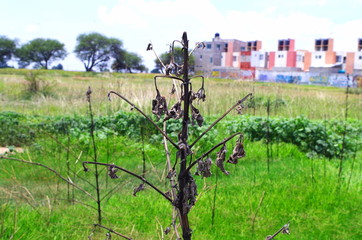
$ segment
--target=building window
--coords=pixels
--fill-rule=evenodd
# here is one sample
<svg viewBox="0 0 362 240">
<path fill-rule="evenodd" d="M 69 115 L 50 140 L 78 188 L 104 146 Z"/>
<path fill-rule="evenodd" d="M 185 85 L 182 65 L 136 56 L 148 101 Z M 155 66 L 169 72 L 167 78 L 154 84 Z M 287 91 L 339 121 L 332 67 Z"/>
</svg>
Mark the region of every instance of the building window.
<svg viewBox="0 0 362 240">
<path fill-rule="evenodd" d="M 210 63 L 213 63 L 213 58 L 211 56 L 210 61 Z"/>
<path fill-rule="evenodd" d="M 237 61 L 237 57 L 235 56 L 233 56 L 233 60 L 234 62 Z"/>
<path fill-rule="evenodd" d="M 245 51 L 245 47 L 240 47 L 241 52 L 242 51 Z"/>
<path fill-rule="evenodd" d="M 341 62 L 342 60 L 342 56 L 336 56 L 336 62 Z"/>
<path fill-rule="evenodd" d="M 362 60 L 362 56 L 359 56 L 359 60 Z"/>
<path fill-rule="evenodd" d="M 283 58 L 285 56 L 283 55 L 278 55 L 278 58 Z"/>
<path fill-rule="evenodd" d="M 264 60 L 264 55 L 259 55 L 259 60 Z"/>
<path fill-rule="evenodd" d="M 207 49 L 211 49 L 211 44 L 207 44 Z"/>
<path fill-rule="evenodd" d="M 216 45 L 217 50 L 221 50 L 221 45 L 219 44 Z"/>
<path fill-rule="evenodd" d="M 200 59 L 204 58 L 202 57 L 204 56 L 200 55 Z"/>
</svg>

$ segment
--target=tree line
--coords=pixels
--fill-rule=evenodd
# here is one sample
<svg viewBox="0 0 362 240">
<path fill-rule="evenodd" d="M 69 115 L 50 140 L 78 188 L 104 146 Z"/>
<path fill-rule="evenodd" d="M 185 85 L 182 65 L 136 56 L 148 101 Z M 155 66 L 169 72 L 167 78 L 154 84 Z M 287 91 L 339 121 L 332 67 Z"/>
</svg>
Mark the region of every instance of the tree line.
<svg viewBox="0 0 362 240">
<path fill-rule="evenodd" d="M 77 37 L 74 52 L 77 58 L 81 60 L 87 72 L 98 70 L 101 71 L 107 71 L 109 65 L 113 71 L 119 72 L 122 71 L 131 72 L 135 71 L 142 72 L 146 72 L 147 70 L 141 57 L 135 53 L 126 51 L 123 47 L 123 42 L 115 38 L 110 38 L 98 33 L 83 33 Z M 52 39 L 38 38 L 32 40 L 20 46 L 16 40 L 12 40 L 5 36 L 0 36 L 0 68 L 12 67 L 7 64 L 11 60 L 16 60 L 18 64 L 19 68 L 25 68 L 31 65 L 35 68 L 49 69 L 52 63 L 58 61 L 63 60 L 68 54 L 65 49 L 65 45 L 57 40 Z M 51 67 L 54 69 L 63 69 L 62 64 Z"/>
</svg>

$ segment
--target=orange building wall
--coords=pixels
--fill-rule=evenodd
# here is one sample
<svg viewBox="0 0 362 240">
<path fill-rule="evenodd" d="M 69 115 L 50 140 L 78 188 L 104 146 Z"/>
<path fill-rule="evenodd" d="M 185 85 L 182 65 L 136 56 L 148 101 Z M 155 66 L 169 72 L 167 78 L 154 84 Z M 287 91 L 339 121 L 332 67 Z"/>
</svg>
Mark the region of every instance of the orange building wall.
<svg viewBox="0 0 362 240">
<path fill-rule="evenodd" d="M 275 65 L 275 52 L 269 52 L 268 63 L 268 69 L 271 70 Z"/>
<path fill-rule="evenodd" d="M 228 52 L 226 52 L 226 56 L 224 57 L 226 57 L 225 61 L 225 65 L 228 67 L 232 67 L 233 65 L 233 42 L 229 42 L 228 45 Z"/>
<path fill-rule="evenodd" d="M 306 51 L 304 57 L 304 69 L 302 70 L 307 71 L 308 71 L 311 65 L 312 53 L 308 51 Z"/>
<path fill-rule="evenodd" d="M 347 74 L 352 74 L 354 69 L 354 61 L 355 53 L 352 52 L 348 52 L 346 56 L 346 66 L 345 70 Z"/>
<path fill-rule="evenodd" d="M 327 51 L 325 56 L 325 63 L 328 64 L 335 64 L 336 62 L 336 52 L 331 51 Z"/>
</svg>

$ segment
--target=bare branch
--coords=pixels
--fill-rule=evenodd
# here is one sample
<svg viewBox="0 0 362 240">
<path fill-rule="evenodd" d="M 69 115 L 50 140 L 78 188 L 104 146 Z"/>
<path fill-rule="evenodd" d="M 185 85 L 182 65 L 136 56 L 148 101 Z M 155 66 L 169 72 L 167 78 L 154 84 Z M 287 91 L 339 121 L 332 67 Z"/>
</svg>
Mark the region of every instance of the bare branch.
<svg viewBox="0 0 362 240">
<path fill-rule="evenodd" d="M 240 100 L 235 104 L 220 117 L 213 123 L 209 126 L 209 128 L 204 131 L 190 146 L 191 149 L 205 134 L 209 131 L 220 121 L 225 117 L 236 107 L 244 102 L 249 97 L 253 95 L 250 92 L 249 94 L 244 97 L 244 98 Z"/>
<path fill-rule="evenodd" d="M 137 107 L 131 102 L 127 99 L 121 95 L 114 91 L 109 91 L 108 96 L 109 100 L 110 98 L 110 94 L 112 94 L 112 93 L 116 95 L 125 101 L 129 104 L 146 118 L 161 134 L 177 149 L 179 149 L 178 145 L 171 139 L 170 138 L 164 131 L 159 128 L 155 122 L 151 119 L 141 110 Z"/>
<path fill-rule="evenodd" d="M 174 201 L 159 189 L 151 183 L 141 176 L 128 170 L 113 164 L 102 163 L 98 162 L 97 162 L 86 161 L 82 163 L 85 170 L 89 169 L 85 166 L 87 164 L 100 165 L 109 167 L 118 169 L 131 175 L 141 180 L 159 193 L 165 198 L 172 203 Z"/>
<path fill-rule="evenodd" d="M 34 162 L 32 162 L 24 160 L 13 158 L 2 156 L 0 156 L 0 159 L 4 159 L 9 160 L 21 162 L 34 165 L 43 167 L 52 172 L 60 178 L 69 184 L 73 186 L 84 193 L 90 197 L 95 201 L 97 201 L 97 199 L 95 198 L 89 193 L 83 189 L 72 182 L 70 178 L 68 179 L 64 177 L 59 173 L 53 169 L 47 166 L 40 163 Z"/>
<path fill-rule="evenodd" d="M 117 235 L 124 238 L 125 239 L 132 240 L 132 238 L 130 238 L 124 235 L 113 230 L 112 229 L 99 224 L 94 224 L 94 227 L 98 227 L 108 230 L 108 231 Z"/>
</svg>

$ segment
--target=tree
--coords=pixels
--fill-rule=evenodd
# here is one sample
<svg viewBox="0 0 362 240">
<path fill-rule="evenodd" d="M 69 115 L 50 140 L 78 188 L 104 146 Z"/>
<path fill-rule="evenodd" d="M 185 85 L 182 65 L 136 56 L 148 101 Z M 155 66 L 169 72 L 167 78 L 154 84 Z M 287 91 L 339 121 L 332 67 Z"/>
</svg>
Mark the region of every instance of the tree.
<svg viewBox="0 0 362 240">
<path fill-rule="evenodd" d="M 76 55 L 83 63 L 87 72 L 92 71 L 94 67 L 102 63 L 107 63 L 111 58 L 113 52 L 119 52 L 122 48 L 122 41 L 114 38 L 108 38 L 98 33 L 90 33 L 88 34 L 80 34 L 77 38 L 77 43 L 76 47 L 74 51 Z"/>
<path fill-rule="evenodd" d="M 181 47 L 174 47 L 173 51 L 173 55 L 174 61 L 177 65 L 181 66 L 183 63 L 183 51 Z M 165 65 L 170 63 L 172 54 L 170 54 L 171 49 L 169 52 L 162 53 L 159 57 L 160 59 Z M 189 58 L 189 71 L 191 71 L 191 73 L 194 69 L 194 59 L 193 55 L 190 55 Z M 162 71 L 163 67 L 161 63 L 160 63 L 158 59 L 156 59 L 155 62 L 155 67 L 161 71 Z"/>
<path fill-rule="evenodd" d="M 16 45 L 15 41 L 10 39 L 5 36 L 0 36 L 0 68 L 4 67 L 8 67 L 7 62 L 12 58 L 14 54 L 16 49 Z"/>
<path fill-rule="evenodd" d="M 114 56 L 115 59 L 111 67 L 113 69 L 111 70 L 119 71 L 124 70 L 132 74 L 132 70 L 136 70 L 142 72 L 147 71 L 146 67 L 142 64 L 142 58 L 138 55 L 136 53 L 128 52 L 124 50 L 117 52 Z"/>
<path fill-rule="evenodd" d="M 33 63 L 40 66 L 41 68 L 48 69 L 49 65 L 54 61 L 64 59 L 67 54 L 64 44 L 56 40 L 50 39 L 37 38 L 22 46 L 18 49 L 15 54 L 19 59 L 19 67 L 25 67 Z"/>
</svg>

